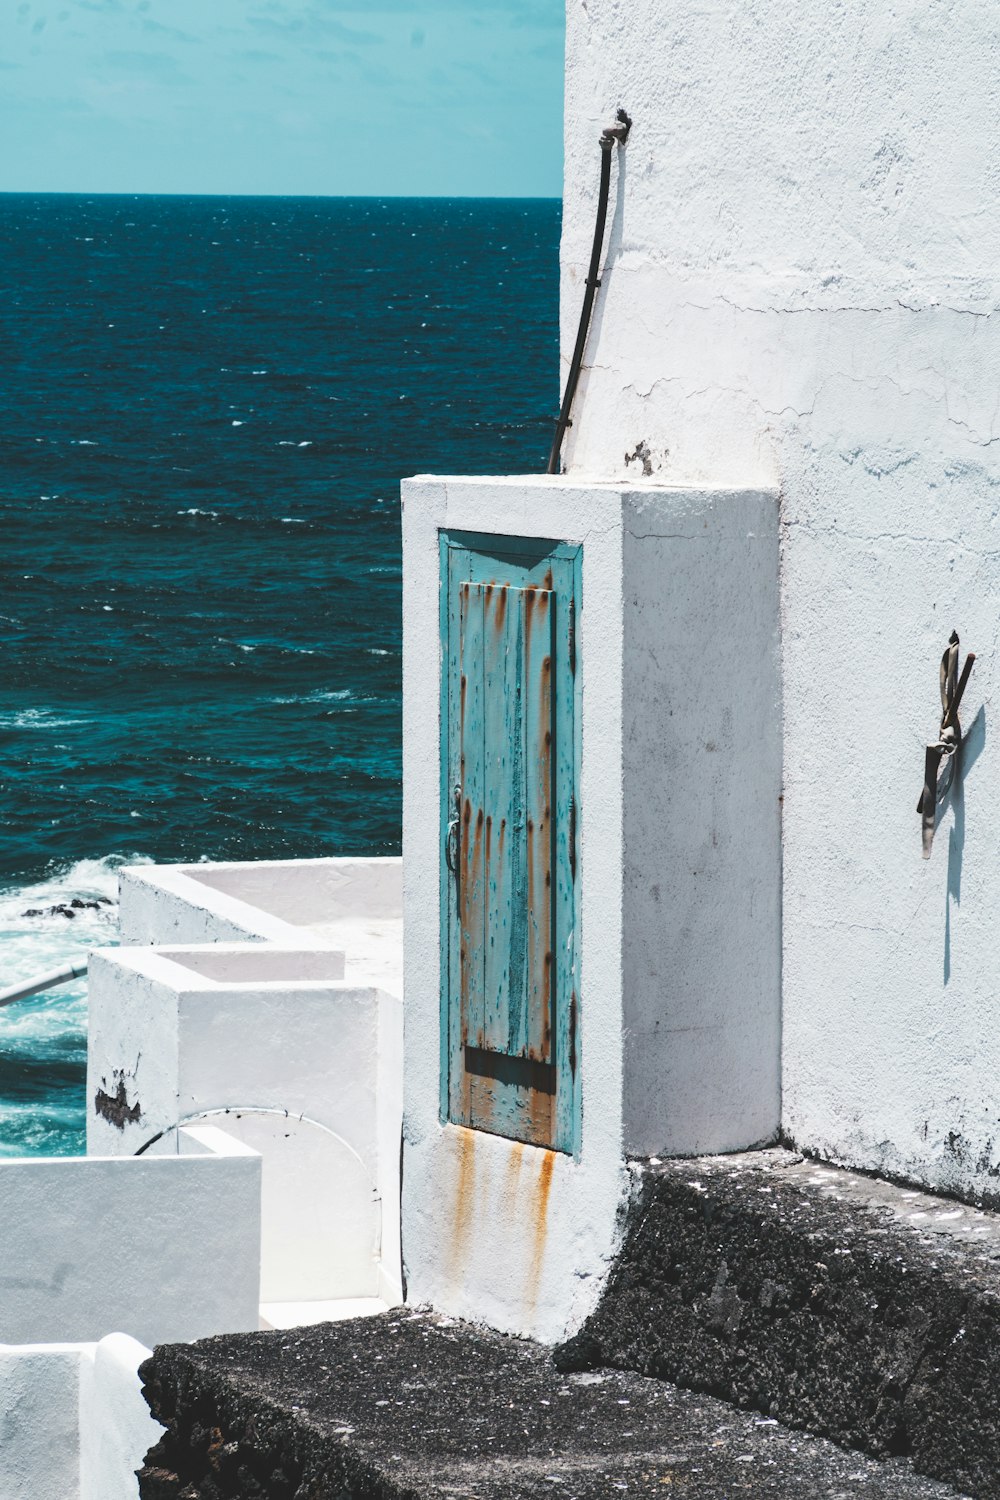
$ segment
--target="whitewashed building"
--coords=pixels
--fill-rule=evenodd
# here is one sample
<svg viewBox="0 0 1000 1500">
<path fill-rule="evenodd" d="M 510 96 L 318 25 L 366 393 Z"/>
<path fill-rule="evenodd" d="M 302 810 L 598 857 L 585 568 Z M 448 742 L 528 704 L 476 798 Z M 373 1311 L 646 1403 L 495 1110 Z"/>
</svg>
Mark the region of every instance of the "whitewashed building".
<svg viewBox="0 0 1000 1500">
<path fill-rule="evenodd" d="M 104 1155 L 193 1150 L 183 1130 L 226 1130 L 236 1144 L 195 1136 L 237 1195 L 263 1163 L 263 1315 L 278 1323 L 329 1315 L 336 1300 L 412 1301 L 552 1342 L 574 1331 L 597 1303 L 640 1158 L 735 1151 L 783 1139 L 810 1154 L 990 1206 L 1000 1179 L 1000 936 L 1000 768 L 989 739 L 1000 599 L 1000 341 L 995 89 L 1000 43 L 990 10 L 969 0 L 792 7 L 741 0 L 568 0 L 562 295 L 563 380 L 577 335 L 597 204 L 602 132 L 624 108 L 632 121 L 627 143 L 614 142 L 603 268 L 559 476 L 423 477 L 404 485 L 404 839 L 402 868 L 366 862 L 134 871 L 122 889 L 127 948 L 94 963 L 91 1056 L 92 1148 Z M 964 739 L 943 737 L 938 666 L 953 630 L 976 659 L 960 708 Z M 928 746 L 945 743 L 931 817 L 918 815 Z"/>
</svg>

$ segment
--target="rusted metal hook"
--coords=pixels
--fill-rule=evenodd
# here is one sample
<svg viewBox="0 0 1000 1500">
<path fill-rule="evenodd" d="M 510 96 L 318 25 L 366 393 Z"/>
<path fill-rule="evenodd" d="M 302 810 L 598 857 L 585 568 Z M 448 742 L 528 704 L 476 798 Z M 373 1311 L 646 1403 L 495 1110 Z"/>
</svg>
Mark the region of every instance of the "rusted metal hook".
<svg viewBox="0 0 1000 1500">
<path fill-rule="evenodd" d="M 940 664 L 940 687 L 942 714 L 938 741 L 926 747 L 924 783 L 916 809 L 922 818 L 922 852 L 925 859 L 930 857 L 935 829 L 939 774 L 942 762 L 951 759 L 959 749 L 962 738 L 958 712 L 975 658 L 973 653 L 968 654 L 959 677 L 958 662 L 960 641 L 957 632 L 953 630 Z"/>
</svg>

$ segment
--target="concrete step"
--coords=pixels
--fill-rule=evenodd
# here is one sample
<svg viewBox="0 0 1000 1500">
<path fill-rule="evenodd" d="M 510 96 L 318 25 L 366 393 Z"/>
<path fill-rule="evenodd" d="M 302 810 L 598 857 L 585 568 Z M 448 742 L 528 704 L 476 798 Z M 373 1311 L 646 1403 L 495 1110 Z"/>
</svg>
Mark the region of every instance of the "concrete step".
<svg viewBox="0 0 1000 1500">
<path fill-rule="evenodd" d="M 665 1379 L 803 1428 L 869 1454 L 909 1457 L 915 1468 L 987 1500 L 1000 1498 L 1000 1219 L 997 1215 L 804 1159 L 792 1152 L 778 1149 L 729 1157 L 645 1164 L 621 1250 L 600 1305 L 578 1335 L 555 1352 L 563 1372 L 607 1366 Z"/>
<path fill-rule="evenodd" d="M 915 1475 L 907 1459 L 873 1460 L 669 1384 L 620 1370 L 559 1374 L 546 1348 L 402 1308 L 378 1317 L 285 1331 L 233 1336 L 158 1348 L 141 1370 L 153 1412 L 168 1429 L 140 1472 L 141 1500 L 362 1500 L 530 1500 L 541 1496 L 573 1500 L 612 1500 L 619 1496 L 714 1500 L 772 1496 L 772 1500 L 944 1500 L 956 1491 Z"/>
<path fill-rule="evenodd" d="M 260 1326 L 262 1330 L 286 1329 L 327 1322 L 348 1320 L 360 1317 L 379 1315 L 387 1311 L 389 1304 L 381 1298 L 373 1296 L 331 1299 L 320 1301 L 261 1303 L 260 1308 Z"/>
</svg>

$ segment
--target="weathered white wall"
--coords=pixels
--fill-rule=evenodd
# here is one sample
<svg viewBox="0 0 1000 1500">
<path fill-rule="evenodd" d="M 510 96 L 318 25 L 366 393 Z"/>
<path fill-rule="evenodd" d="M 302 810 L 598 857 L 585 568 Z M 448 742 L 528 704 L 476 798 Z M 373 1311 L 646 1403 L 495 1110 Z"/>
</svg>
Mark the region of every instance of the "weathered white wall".
<svg viewBox="0 0 1000 1500">
<path fill-rule="evenodd" d="M 138 1500 L 139 1491 L 136 1473 L 150 1448 L 158 1441 L 164 1429 L 152 1416 L 143 1395 L 137 1368 L 152 1352 L 125 1334 L 113 1333 L 98 1341 L 81 1362 L 79 1400 L 80 1500 Z"/>
<path fill-rule="evenodd" d="M 380 1296 L 391 1303 L 400 1299 L 399 1164 L 402 1105 L 402 1002 L 381 990 L 344 981 L 344 954 L 326 949 L 296 950 L 261 944 L 109 949 L 91 956 L 88 1060 L 88 1150 L 126 1156 L 178 1123 L 219 1112 L 227 1132 L 259 1152 L 263 1160 L 261 1218 L 261 1298 L 266 1303 Z M 113 1095 L 123 1084 L 127 1106 L 139 1117 L 114 1123 L 94 1109 L 98 1090 Z"/>
<path fill-rule="evenodd" d="M 0 1493 L 4 1500 L 138 1500 L 137 1467 L 164 1430 L 152 1417 L 142 1395 L 138 1366 L 152 1351 L 126 1335 L 114 1333 L 94 1343 L 0 1345 Z"/>
<path fill-rule="evenodd" d="M 82 1362 L 91 1356 L 92 1346 L 84 1344 L 24 1344 L 14 1348 L 0 1343 L 0 1493 L 4 1500 L 76 1500 L 80 1481 L 79 1428 L 80 1375 Z"/>
<path fill-rule="evenodd" d="M 575 330 L 593 223 L 601 127 L 621 103 L 635 119 L 629 146 L 616 153 L 609 255 L 566 455 L 569 470 L 613 476 L 645 468 L 666 481 L 780 485 L 783 497 L 784 803 L 784 1122 L 796 1140 L 838 1160 L 906 1175 L 939 1188 L 994 1194 L 1000 1160 L 1000 1042 L 994 1024 L 1000 858 L 1000 761 L 989 752 L 989 716 L 997 682 L 1000 331 L 996 253 L 1000 230 L 994 86 L 1000 50 L 992 9 L 973 0 L 783 6 L 748 0 L 568 0 L 562 322 L 564 371 Z M 922 862 L 916 809 L 926 742 L 937 734 L 937 662 L 953 626 L 978 657 L 963 713 L 971 734 L 963 796 L 945 811 L 931 861 Z"/>
<path fill-rule="evenodd" d="M 631 494 L 622 538 L 625 603 L 623 697 L 624 780 L 624 1140 L 626 1155 L 688 1154 L 743 1148 L 775 1138 L 780 1118 L 780 827 L 781 749 L 777 495 L 769 493 L 682 492 L 675 496 Z"/>
<path fill-rule="evenodd" d="M 625 1149 L 714 1150 L 749 1144 L 777 1128 L 777 946 L 778 798 L 776 496 L 667 492 L 642 486 L 514 477 L 503 479 L 420 479 L 404 484 L 404 873 L 407 931 L 403 1243 L 409 1298 L 543 1339 L 556 1339 L 590 1310 L 614 1246 L 617 1209 L 626 1190 Z M 440 743 L 439 530 L 445 529 L 547 537 L 584 544 L 578 634 L 582 697 L 578 896 L 581 994 L 582 1144 L 577 1159 L 440 1122 L 439 747 Z M 709 857 L 680 872 L 669 828 L 681 818 L 704 846 L 720 836 L 729 858 Z M 715 642 L 704 664 L 690 658 L 699 637 L 719 635 L 723 611 L 745 634 L 736 649 Z M 673 1105 L 674 1090 L 687 1100 L 700 1091 L 717 1106 L 693 1120 Z M 747 811 L 745 832 L 728 802 L 740 781 L 759 805 Z M 748 908 L 759 865 L 765 893 L 755 913 Z M 716 694 L 688 678 L 708 665 Z M 675 751 L 670 765 L 649 753 L 650 741 Z M 735 1075 L 741 1063 L 758 1087 L 748 1095 Z M 715 1029 L 714 1047 L 699 1046 L 698 1027 Z M 747 1025 L 748 1012 L 766 1011 L 767 1025 Z M 662 913 L 656 889 L 675 909 L 673 921 Z M 745 951 L 747 940 L 768 951 L 765 960 Z M 649 702 L 634 695 L 645 684 Z"/>
<path fill-rule="evenodd" d="M 621 1033 L 622 661 L 621 494 L 607 486 L 447 480 L 408 481 L 403 488 L 403 858 L 406 931 L 403 1214 L 403 1252 L 408 1298 L 499 1327 L 553 1339 L 588 1310 L 614 1245 L 615 1213 L 627 1183 L 622 1164 Z M 580 1159 L 440 1122 L 440 808 L 440 710 L 439 529 L 449 528 L 586 541 L 578 635 L 583 674 L 583 760 L 581 772 L 580 866 L 588 875 L 581 883 L 581 1041 L 585 1094 Z"/>
<path fill-rule="evenodd" d="M 195 1144 L 201 1154 L 169 1157 L 110 1158 L 106 1157 L 9 1159 L 0 1162 L 0 1338 L 9 1343 L 98 1339 L 112 1331 L 125 1331 L 148 1345 L 258 1327 L 260 1158 L 216 1131 L 202 1130 Z"/>
<path fill-rule="evenodd" d="M 120 934 L 124 944 L 182 944 L 253 941 L 277 943 L 287 948 L 340 948 L 346 956 L 346 977 L 400 994 L 402 981 L 402 871 L 399 857 L 333 857 L 324 859 L 125 867 L 120 875 Z"/>
</svg>

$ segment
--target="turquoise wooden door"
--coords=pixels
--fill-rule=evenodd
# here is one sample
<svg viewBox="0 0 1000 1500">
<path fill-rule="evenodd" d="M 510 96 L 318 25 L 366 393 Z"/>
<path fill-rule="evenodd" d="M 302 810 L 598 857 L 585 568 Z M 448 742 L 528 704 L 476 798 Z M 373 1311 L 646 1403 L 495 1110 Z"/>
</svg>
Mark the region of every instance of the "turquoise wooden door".
<svg viewBox="0 0 1000 1500">
<path fill-rule="evenodd" d="M 574 631 L 580 591 L 580 549 L 558 542 L 449 533 L 440 539 L 444 681 L 442 767 L 442 1108 L 445 1119 L 513 1138 L 566 1151 L 576 1149 L 579 1121 L 579 1050 L 576 909 L 578 667 Z"/>
</svg>

